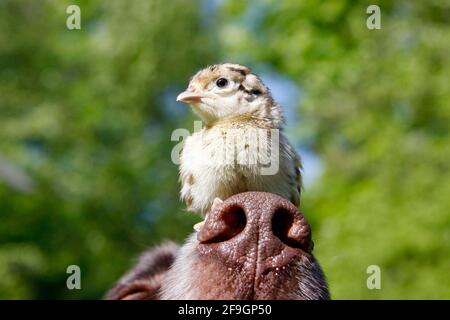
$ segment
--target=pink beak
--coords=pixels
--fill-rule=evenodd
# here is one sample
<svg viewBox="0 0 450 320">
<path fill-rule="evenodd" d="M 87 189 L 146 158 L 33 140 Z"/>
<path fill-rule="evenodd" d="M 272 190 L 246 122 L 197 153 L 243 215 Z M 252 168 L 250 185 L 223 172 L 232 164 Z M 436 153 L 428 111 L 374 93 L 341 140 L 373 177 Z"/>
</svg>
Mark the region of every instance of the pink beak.
<svg viewBox="0 0 450 320">
<path fill-rule="evenodd" d="M 197 103 L 201 102 L 201 99 L 205 97 L 200 94 L 187 90 L 178 95 L 176 99 L 176 101 L 179 101 L 187 103 Z"/>
</svg>

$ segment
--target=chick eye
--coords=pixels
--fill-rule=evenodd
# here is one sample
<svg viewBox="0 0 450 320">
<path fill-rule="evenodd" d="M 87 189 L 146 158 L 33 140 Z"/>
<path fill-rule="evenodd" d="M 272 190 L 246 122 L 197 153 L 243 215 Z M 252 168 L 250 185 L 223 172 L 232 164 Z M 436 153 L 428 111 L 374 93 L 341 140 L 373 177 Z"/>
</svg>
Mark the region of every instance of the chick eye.
<svg viewBox="0 0 450 320">
<path fill-rule="evenodd" d="M 224 78 L 219 78 L 216 82 L 217 87 L 222 88 L 223 88 L 228 85 L 228 80 Z"/>
</svg>

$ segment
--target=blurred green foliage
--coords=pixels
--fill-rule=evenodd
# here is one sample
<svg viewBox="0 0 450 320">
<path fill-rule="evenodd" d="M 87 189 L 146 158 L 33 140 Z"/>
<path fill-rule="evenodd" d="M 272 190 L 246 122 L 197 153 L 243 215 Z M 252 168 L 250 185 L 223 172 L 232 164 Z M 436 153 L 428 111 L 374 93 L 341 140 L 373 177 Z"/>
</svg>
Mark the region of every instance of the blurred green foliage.
<svg viewBox="0 0 450 320">
<path fill-rule="evenodd" d="M 333 298 L 407 299 L 412 298 L 450 298 L 450 95 L 450 3 L 446 1 L 413 2 L 409 1 L 305 1 L 251 2 L 245 5 L 237 0 L 226 5 L 227 23 L 224 27 L 227 50 L 231 55 L 253 63 L 269 63 L 296 81 L 304 89 L 304 102 L 298 107 L 303 119 L 295 132 L 319 154 L 324 164 L 324 176 L 314 187 L 305 190 L 301 207 L 312 224 L 316 254 L 328 278 Z M 368 290 L 366 286 L 366 267 L 378 264 L 382 273 L 382 290 Z M 366 29 L 366 7 L 376 3 L 381 7 L 381 30 Z M 252 18 L 251 23 L 242 23 L 246 16 Z"/>
<path fill-rule="evenodd" d="M 366 23 L 368 1 L 223 1 L 218 3 L 217 14 L 202 1 L 61 1 L 3 0 L 0 6 L 0 298 L 99 298 L 145 248 L 166 239 L 182 241 L 191 230 L 196 217 L 185 214 L 178 198 L 177 166 L 171 162 L 171 131 L 182 126 L 192 131 L 192 118 L 186 109 L 173 103 L 177 92 L 197 69 L 208 64 L 226 60 L 254 66 L 267 65 L 295 81 L 302 90 L 304 97 L 297 107 L 301 120 L 293 131 L 299 140 L 317 153 L 323 162 L 324 172 L 320 180 L 305 190 L 301 208 L 313 226 L 316 254 L 328 278 L 333 298 L 450 298 L 450 145 L 449 141 L 450 5 L 447 1 L 379 1 L 382 17 L 382 30 L 367 30 Z M 82 291 L 66 289 L 66 267 L 72 264 L 80 265 L 82 272 Z M 66 6 L 77 3 L 81 8 L 82 29 L 70 31 L 66 28 Z M 366 286 L 366 267 L 378 264 L 382 271 L 382 290 L 368 290 Z"/>
<path fill-rule="evenodd" d="M 186 116 L 176 116 L 164 105 L 164 95 L 174 86 L 182 88 L 193 71 L 212 59 L 211 48 L 204 45 L 206 32 L 200 32 L 199 13 L 195 2 L 188 6 L 184 1 L 76 1 L 81 9 L 82 29 L 70 31 L 66 28 L 66 9 L 70 1 L 14 1 L 0 1 L 0 158 L 4 177 L 26 175 L 18 186 L 5 183 L 0 184 L 0 298 L 99 298 L 129 266 L 132 258 L 145 248 L 166 238 L 182 241 L 192 228 L 193 216 L 184 214 L 178 198 L 177 167 L 170 160 L 172 145 L 170 135 L 173 129 L 185 125 Z M 82 291 L 66 289 L 66 267 L 72 264 L 80 265 L 82 272 Z"/>
</svg>

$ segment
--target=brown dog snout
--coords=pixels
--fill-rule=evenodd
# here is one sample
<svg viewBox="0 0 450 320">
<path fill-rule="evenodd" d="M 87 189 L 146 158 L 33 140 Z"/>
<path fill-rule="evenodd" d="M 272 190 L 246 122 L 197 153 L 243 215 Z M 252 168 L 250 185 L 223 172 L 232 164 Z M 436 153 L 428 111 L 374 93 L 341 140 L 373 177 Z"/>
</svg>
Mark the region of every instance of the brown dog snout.
<svg viewBox="0 0 450 320">
<path fill-rule="evenodd" d="M 197 237 L 203 250 L 209 252 L 213 250 L 218 252 L 225 261 L 244 261 L 248 264 L 256 264 L 256 270 L 263 274 L 272 269 L 282 268 L 287 265 L 297 256 L 302 253 L 310 253 L 312 248 L 311 231 L 308 222 L 293 204 L 287 200 L 274 194 L 262 192 L 246 192 L 231 197 L 219 205 L 210 213 Z"/>
<path fill-rule="evenodd" d="M 218 205 L 209 214 L 200 231 L 188 238 L 184 245 L 178 248 L 175 244 L 162 245 L 144 254 L 134 268 L 119 280 L 118 284 L 108 293 L 107 298 L 112 299 L 300 299 L 330 299 L 325 277 L 318 263 L 312 254 L 311 230 L 306 220 L 293 204 L 277 195 L 261 192 L 248 192 L 235 195 Z"/>
</svg>

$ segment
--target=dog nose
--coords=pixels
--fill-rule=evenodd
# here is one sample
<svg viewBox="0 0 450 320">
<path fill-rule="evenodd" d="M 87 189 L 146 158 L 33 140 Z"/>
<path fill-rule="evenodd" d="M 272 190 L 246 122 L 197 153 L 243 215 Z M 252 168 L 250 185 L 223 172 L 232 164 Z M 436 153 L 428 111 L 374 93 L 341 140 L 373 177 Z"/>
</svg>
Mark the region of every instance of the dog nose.
<svg viewBox="0 0 450 320">
<path fill-rule="evenodd" d="M 206 254 L 211 254 L 215 257 L 229 263 L 233 267 L 248 268 L 249 272 L 257 272 L 253 275 L 257 277 L 286 266 L 294 259 L 303 253 L 311 253 L 312 247 L 310 226 L 304 217 L 291 202 L 275 194 L 263 192 L 245 192 L 231 197 L 215 207 L 209 214 L 202 228 L 197 235 L 200 251 Z"/>
</svg>

